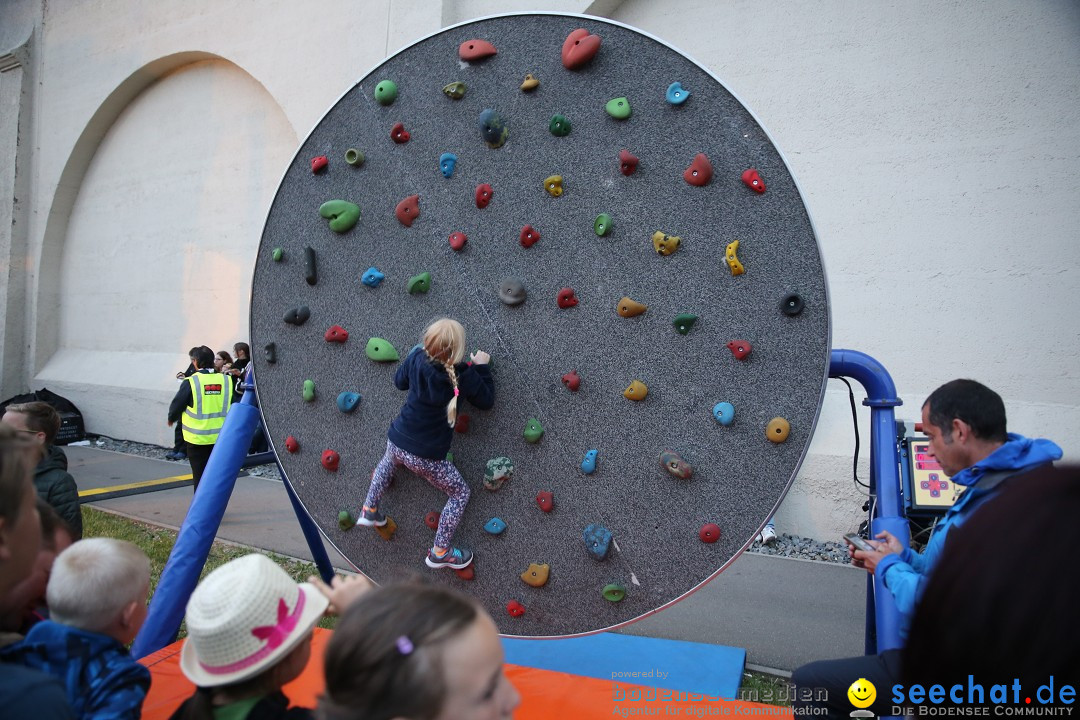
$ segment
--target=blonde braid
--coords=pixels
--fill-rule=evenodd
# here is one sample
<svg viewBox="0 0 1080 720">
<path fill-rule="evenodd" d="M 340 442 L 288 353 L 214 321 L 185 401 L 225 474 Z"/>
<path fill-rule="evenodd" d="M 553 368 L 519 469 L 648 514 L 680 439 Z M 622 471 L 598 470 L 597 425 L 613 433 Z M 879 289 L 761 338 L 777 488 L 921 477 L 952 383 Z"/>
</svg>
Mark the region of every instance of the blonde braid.
<svg viewBox="0 0 1080 720">
<path fill-rule="evenodd" d="M 458 381 L 455 369 L 452 363 L 442 363 L 449 376 L 453 388 L 454 394 L 447 406 L 447 418 L 448 424 L 452 427 L 456 425 L 458 398 L 459 392 Z"/>
</svg>

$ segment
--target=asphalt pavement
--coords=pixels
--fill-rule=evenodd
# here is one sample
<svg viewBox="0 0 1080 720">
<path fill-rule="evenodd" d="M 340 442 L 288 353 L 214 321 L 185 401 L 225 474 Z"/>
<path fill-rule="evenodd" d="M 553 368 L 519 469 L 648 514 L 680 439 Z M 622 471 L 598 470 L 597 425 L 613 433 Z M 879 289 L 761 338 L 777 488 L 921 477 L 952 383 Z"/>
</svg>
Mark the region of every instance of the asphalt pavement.
<svg viewBox="0 0 1080 720">
<path fill-rule="evenodd" d="M 788 672 L 809 661 L 863 654 L 866 573 L 850 566 L 744 553 L 722 574 L 677 603 L 619 630 L 627 634 L 746 648 L 749 667 Z M 179 529 L 192 499 L 188 463 L 151 459 L 82 446 L 66 446 L 65 451 L 84 504 L 168 528 Z M 222 540 L 310 561 L 312 556 L 281 481 L 241 473 L 216 537 Z M 352 565 L 328 543 L 324 543 L 333 566 L 351 571 Z"/>
</svg>

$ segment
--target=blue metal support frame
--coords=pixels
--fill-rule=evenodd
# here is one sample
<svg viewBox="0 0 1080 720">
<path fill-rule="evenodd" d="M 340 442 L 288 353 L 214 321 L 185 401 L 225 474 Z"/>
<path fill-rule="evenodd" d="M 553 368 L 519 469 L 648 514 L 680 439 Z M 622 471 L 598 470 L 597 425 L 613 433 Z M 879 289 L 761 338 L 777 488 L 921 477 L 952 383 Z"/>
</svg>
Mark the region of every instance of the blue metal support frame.
<svg viewBox="0 0 1080 720">
<path fill-rule="evenodd" d="M 901 488 L 894 408 L 903 403 L 897 396 L 893 380 L 883 365 L 869 355 L 853 350 L 835 350 L 831 351 L 829 377 L 849 377 L 861 383 L 868 394 L 863 403 L 871 408 L 870 487 L 875 499 L 871 521 L 871 536 L 885 530 L 896 536 L 904 546 L 908 546 L 909 536 Z M 866 631 L 866 652 L 870 654 L 901 647 L 900 614 L 890 593 L 879 577 L 868 577 Z"/>
<path fill-rule="evenodd" d="M 233 405 L 228 414 L 182 526 L 153 596 L 146 620 L 131 649 L 133 657 L 140 658 L 153 653 L 175 641 L 188 599 L 194 590 L 225 511 L 239 471 L 246 466 L 247 450 L 259 425 L 259 414 L 250 365 L 244 383 L 245 392 L 240 402 Z M 281 471 L 281 477 L 315 562 L 324 581 L 331 582 L 334 572 L 316 525 L 301 503 L 285 474 Z M 258 464 L 276 460 L 273 453 L 263 453 Z"/>
</svg>

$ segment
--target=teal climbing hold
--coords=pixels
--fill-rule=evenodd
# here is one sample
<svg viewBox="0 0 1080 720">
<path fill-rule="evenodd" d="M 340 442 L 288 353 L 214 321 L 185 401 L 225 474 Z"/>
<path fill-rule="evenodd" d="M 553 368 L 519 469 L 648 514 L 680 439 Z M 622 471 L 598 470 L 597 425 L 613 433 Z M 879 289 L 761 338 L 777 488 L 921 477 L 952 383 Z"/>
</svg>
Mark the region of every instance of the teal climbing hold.
<svg viewBox="0 0 1080 720">
<path fill-rule="evenodd" d="M 561 114 L 556 114 L 551 119 L 549 125 L 549 130 L 553 136 L 564 137 L 568 135 L 572 128 L 570 120 Z"/>
<path fill-rule="evenodd" d="M 305 379 L 303 385 L 303 398 L 306 402 L 310 402 L 314 401 L 316 393 L 315 392 L 315 385 L 313 381 L 309 379 Z"/>
<path fill-rule="evenodd" d="M 595 449 L 591 449 L 586 453 L 581 465 L 582 471 L 587 474 L 592 474 L 596 469 L 598 451 Z"/>
<path fill-rule="evenodd" d="M 725 426 L 731 425 L 734 419 L 735 408 L 730 402 L 719 402 L 714 407 L 712 413 L 717 422 Z"/>
<path fill-rule="evenodd" d="M 430 272 L 424 272 L 410 278 L 408 282 L 407 289 L 410 294 L 421 293 L 426 293 L 430 290 L 431 282 L 431 276 Z"/>
<path fill-rule="evenodd" d="M 497 517 L 493 517 L 484 524 L 484 530 L 490 534 L 495 535 L 501 534 L 507 527 L 506 522 Z"/>
<path fill-rule="evenodd" d="M 545 431 L 540 422 L 535 418 L 530 418 L 527 423 L 523 432 L 523 435 L 527 442 L 535 444 L 541 439 Z"/>
<path fill-rule="evenodd" d="M 682 87 L 680 82 L 673 82 L 668 88 L 665 95 L 668 102 L 674 105 L 680 105 L 688 99 L 691 93 Z"/>
<path fill-rule="evenodd" d="M 357 223 L 361 216 L 360 208 L 356 204 L 343 200 L 330 200 L 320 205 L 319 212 L 322 217 L 328 220 L 330 229 L 338 233 L 343 233 L 348 231 Z"/>
<path fill-rule="evenodd" d="M 676 330 L 679 334 L 687 335 L 690 330 L 698 318 L 698 316 L 688 313 L 684 313 L 676 316 L 673 323 Z"/>
<path fill-rule="evenodd" d="M 392 344 L 381 338 L 373 337 L 369 339 L 365 348 L 365 353 L 371 360 L 379 362 L 390 362 L 399 360 L 400 358 L 398 353 Z"/>
<path fill-rule="evenodd" d="M 591 524 L 586 526 L 583 532 L 583 539 L 589 553 L 597 560 L 603 560 L 607 557 L 612 541 L 612 535 L 610 531 L 603 526 L 596 524 Z"/>
<path fill-rule="evenodd" d="M 611 232 L 612 226 L 612 220 L 610 215 L 606 213 L 601 213 L 596 218 L 594 222 L 594 232 L 599 236 L 605 236 Z"/>
<path fill-rule="evenodd" d="M 379 285 L 386 276 L 374 266 L 365 271 L 361 278 L 362 283 L 369 287 L 375 288 L 379 286 Z"/>
<path fill-rule="evenodd" d="M 336 401 L 338 409 L 344 413 L 351 413 L 356 409 L 361 399 L 360 393 L 349 391 L 342 391 L 338 396 Z"/>
<path fill-rule="evenodd" d="M 377 84 L 374 92 L 374 96 L 377 102 L 383 106 L 387 106 L 393 103 L 397 96 L 398 92 L 397 86 L 393 81 L 387 80 L 383 80 Z"/>
<path fill-rule="evenodd" d="M 605 106 L 606 112 L 612 117 L 619 120 L 623 120 L 628 119 L 631 115 L 631 109 L 629 101 L 626 97 L 620 97 L 610 100 Z"/>
</svg>

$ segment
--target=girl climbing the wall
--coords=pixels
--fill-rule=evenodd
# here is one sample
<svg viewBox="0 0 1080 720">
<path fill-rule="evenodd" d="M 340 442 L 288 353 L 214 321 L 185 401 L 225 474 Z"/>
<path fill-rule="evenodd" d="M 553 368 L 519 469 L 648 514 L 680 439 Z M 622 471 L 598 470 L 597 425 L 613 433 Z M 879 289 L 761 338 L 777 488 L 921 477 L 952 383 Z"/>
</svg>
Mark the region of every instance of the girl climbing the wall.
<svg viewBox="0 0 1080 720">
<path fill-rule="evenodd" d="M 397 389 L 409 391 L 406 402 L 389 428 L 386 452 L 374 470 L 371 483 L 357 524 L 372 527 L 382 527 L 388 520 L 378 509 L 380 499 L 390 484 L 395 466 L 403 465 L 449 495 L 441 515 L 433 546 L 426 555 L 426 563 L 430 568 L 466 568 L 474 559 L 471 551 L 452 547 L 451 542 L 470 496 L 470 489 L 453 463 L 446 459 L 453 435 L 460 395 L 479 409 L 490 409 L 494 402 L 494 387 L 488 364 L 490 355 L 480 350 L 471 356 L 471 364 L 463 363 L 465 348 L 465 330 L 457 320 L 442 318 L 427 326 L 421 341 L 400 365 L 394 379 Z"/>
</svg>

